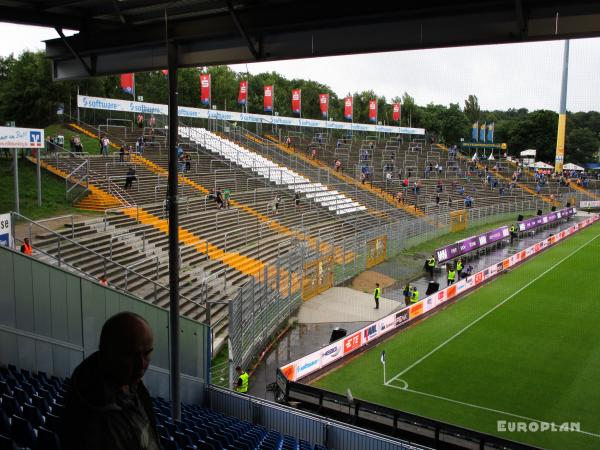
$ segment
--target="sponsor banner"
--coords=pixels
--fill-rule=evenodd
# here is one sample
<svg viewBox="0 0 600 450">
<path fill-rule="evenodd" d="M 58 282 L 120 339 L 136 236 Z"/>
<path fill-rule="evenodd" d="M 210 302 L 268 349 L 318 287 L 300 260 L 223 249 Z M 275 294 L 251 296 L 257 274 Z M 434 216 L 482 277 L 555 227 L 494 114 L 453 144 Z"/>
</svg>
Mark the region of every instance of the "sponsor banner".
<svg viewBox="0 0 600 450">
<path fill-rule="evenodd" d="M 475 250 L 499 241 L 504 239 L 510 237 L 510 234 L 508 226 L 501 227 L 476 236 L 473 236 L 441 248 L 437 249 L 434 254 L 438 263 L 442 263 L 448 261 Z"/>
<path fill-rule="evenodd" d="M 580 208 L 600 208 L 600 201 L 582 201 L 584 200 L 580 201 Z"/>
<path fill-rule="evenodd" d="M 344 118 L 347 120 L 352 120 L 353 118 L 353 98 L 351 97 L 346 97 L 344 100 Z"/>
<path fill-rule="evenodd" d="M 378 323 L 379 335 L 384 334 L 394 329 L 396 325 L 396 314 L 392 314 L 388 316 L 387 316 L 379 321 Z"/>
<path fill-rule="evenodd" d="M 12 248 L 13 244 L 12 234 L 11 217 L 11 213 L 5 214 L 0 214 L 0 246 L 4 246 L 7 247 Z"/>
<path fill-rule="evenodd" d="M 437 305 L 435 296 L 429 296 L 424 299 L 423 304 L 424 302 L 423 309 L 423 313 L 427 312 L 435 308 Z"/>
<path fill-rule="evenodd" d="M 374 100 L 369 100 L 369 121 L 372 123 L 377 123 L 377 101 L 376 99 Z"/>
<path fill-rule="evenodd" d="M 240 81 L 238 97 L 238 104 L 245 105 L 246 105 L 247 101 L 248 87 L 248 81 L 246 80 L 242 80 L 244 81 Z"/>
<path fill-rule="evenodd" d="M 397 327 L 401 325 L 409 320 L 409 308 L 407 308 L 395 314 L 395 326 Z"/>
<path fill-rule="evenodd" d="M 343 348 L 343 341 L 338 341 L 325 347 L 321 350 L 321 358 L 322 362 L 321 366 L 324 366 L 342 357 L 344 353 Z"/>
<path fill-rule="evenodd" d="M 363 344 L 377 337 L 378 333 L 378 328 L 377 323 L 374 323 L 362 329 L 363 335 Z"/>
<path fill-rule="evenodd" d="M 344 339 L 344 355 L 345 355 L 355 350 L 360 347 L 361 347 L 362 343 L 362 339 L 361 338 L 362 334 L 362 330 L 361 330 L 348 337 Z"/>
<path fill-rule="evenodd" d="M 329 98 L 329 94 L 319 94 L 319 98 L 320 110 L 323 118 L 326 119 L 328 116 Z"/>
<path fill-rule="evenodd" d="M 487 279 L 516 263 L 523 260 L 550 245 L 551 242 L 557 242 L 559 235 L 565 237 L 599 220 L 600 216 L 593 216 L 555 235 L 557 239 L 553 241 L 549 238 L 485 269 L 425 298 L 421 301 L 402 310 L 385 317 L 367 326 L 347 337 L 329 345 L 320 350 L 287 365 L 281 368 L 282 373 L 290 380 L 295 381 L 313 372 L 367 344 L 376 340 L 386 333 L 419 316 L 446 301 L 475 287 Z"/>
<path fill-rule="evenodd" d="M 321 350 L 311 353 L 311 354 L 302 358 L 295 363 L 295 373 L 296 379 L 306 376 L 320 369 L 322 360 L 321 355 Z"/>
<path fill-rule="evenodd" d="M 44 146 L 44 129 L 37 129 L 13 127 L 0 127 L 0 148 L 40 148 Z"/>
<path fill-rule="evenodd" d="M 129 94 L 133 94 L 134 86 L 134 74 L 132 73 L 129 73 L 125 74 L 121 74 L 120 77 L 120 86 L 123 91 Z"/>
<path fill-rule="evenodd" d="M 268 115 L 264 114 L 249 114 L 232 111 L 212 110 L 179 106 L 178 110 L 179 116 L 202 119 L 215 119 L 242 122 L 270 124 L 290 126 L 299 126 L 315 128 L 335 129 L 353 131 L 376 132 L 398 134 L 424 135 L 426 131 L 422 128 L 414 128 L 339 122 Z M 168 116 L 168 105 L 104 98 L 78 95 L 78 106 L 82 108 L 142 113 Z"/>
<path fill-rule="evenodd" d="M 267 112 L 273 112 L 273 100 L 274 94 L 273 87 L 274 86 L 270 85 L 268 86 L 264 86 L 264 111 Z"/>
<path fill-rule="evenodd" d="M 400 122 L 401 118 L 401 104 L 399 103 L 395 103 L 392 105 L 393 117 L 393 121 Z"/>
<path fill-rule="evenodd" d="M 292 112 L 295 114 L 301 114 L 301 90 L 299 89 L 293 89 L 292 92 Z"/>
<path fill-rule="evenodd" d="M 416 317 L 424 313 L 424 304 L 425 298 L 424 300 L 417 303 L 409 307 L 409 319 L 411 320 Z"/>
<path fill-rule="evenodd" d="M 552 223 L 560 219 L 570 217 L 576 214 L 576 207 L 570 207 L 561 210 L 549 213 L 544 215 L 538 216 L 521 221 L 518 225 L 519 229 L 521 232 L 530 230 L 546 224 Z"/>
<path fill-rule="evenodd" d="M 211 102 L 211 74 L 200 74 L 200 79 L 201 103 L 208 106 Z"/>
</svg>

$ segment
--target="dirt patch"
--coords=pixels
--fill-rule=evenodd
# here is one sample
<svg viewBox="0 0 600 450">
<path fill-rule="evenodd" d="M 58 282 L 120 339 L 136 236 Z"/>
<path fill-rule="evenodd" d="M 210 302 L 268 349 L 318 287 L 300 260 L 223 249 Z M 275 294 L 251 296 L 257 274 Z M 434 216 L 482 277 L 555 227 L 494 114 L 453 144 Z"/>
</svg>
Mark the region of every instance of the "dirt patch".
<svg viewBox="0 0 600 450">
<path fill-rule="evenodd" d="M 396 281 L 395 279 L 381 273 L 373 271 L 365 271 L 356 276 L 352 281 L 351 287 L 362 292 L 372 292 L 375 286 L 375 283 L 379 283 L 381 288 L 386 288 L 393 285 Z"/>
</svg>

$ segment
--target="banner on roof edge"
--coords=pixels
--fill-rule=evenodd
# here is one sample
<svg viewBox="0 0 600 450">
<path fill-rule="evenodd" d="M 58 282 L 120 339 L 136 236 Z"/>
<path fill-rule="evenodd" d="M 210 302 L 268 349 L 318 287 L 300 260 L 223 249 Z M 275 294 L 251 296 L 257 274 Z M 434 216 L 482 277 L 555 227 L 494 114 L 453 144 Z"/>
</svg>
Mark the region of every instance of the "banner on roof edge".
<svg viewBox="0 0 600 450">
<path fill-rule="evenodd" d="M 329 94 L 319 94 L 319 98 L 320 110 L 323 118 L 326 119 L 328 118 L 329 96 Z"/>
<path fill-rule="evenodd" d="M 301 89 L 293 89 L 292 92 L 292 113 L 300 115 L 301 113 Z"/>
<path fill-rule="evenodd" d="M 352 120 L 353 118 L 353 98 L 351 97 L 346 97 L 344 100 L 344 118 L 347 120 Z"/>
<path fill-rule="evenodd" d="M 401 118 L 401 104 L 399 103 L 395 103 L 392 105 L 393 115 L 393 121 L 395 121 L 400 122 Z"/>
<path fill-rule="evenodd" d="M 211 101 L 211 74 L 200 74 L 201 99 L 201 103 L 205 105 L 210 105 Z"/>
<path fill-rule="evenodd" d="M 240 82 L 238 98 L 238 104 L 245 105 L 246 105 L 247 101 L 248 83 L 247 79 Z"/>
<path fill-rule="evenodd" d="M 213 110 L 205 108 L 198 108 L 179 106 L 177 111 L 181 117 L 201 119 L 215 119 L 251 123 L 275 124 L 285 126 L 295 126 L 369 132 L 376 132 L 396 134 L 424 135 L 426 131 L 422 128 L 416 128 L 343 122 L 280 116 L 274 116 L 270 114 L 251 114 L 233 111 Z M 77 100 L 78 107 L 103 110 L 141 113 L 168 116 L 168 105 L 144 102 L 78 95 Z"/>
<path fill-rule="evenodd" d="M 129 73 L 125 74 L 121 74 L 120 77 L 120 86 L 123 91 L 129 94 L 133 94 L 134 88 L 134 74 L 132 73 Z"/>
<path fill-rule="evenodd" d="M 372 123 L 377 123 L 377 99 L 373 100 L 369 100 L 369 121 Z"/>
<path fill-rule="evenodd" d="M 274 94 L 273 89 L 273 85 L 268 85 L 270 86 L 264 86 L 264 111 L 267 112 L 273 112 L 273 96 Z"/>
</svg>

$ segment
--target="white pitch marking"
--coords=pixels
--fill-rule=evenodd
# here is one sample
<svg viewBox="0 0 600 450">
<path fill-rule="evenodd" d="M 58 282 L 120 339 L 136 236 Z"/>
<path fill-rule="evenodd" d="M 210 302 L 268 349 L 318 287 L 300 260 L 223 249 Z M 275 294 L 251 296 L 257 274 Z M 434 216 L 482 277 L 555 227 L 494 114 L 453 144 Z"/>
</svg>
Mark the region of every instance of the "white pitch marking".
<svg viewBox="0 0 600 450">
<path fill-rule="evenodd" d="M 428 353 L 406 368 L 401 372 L 390 379 L 388 383 L 401 376 L 416 366 L 443 347 L 467 330 L 514 297 L 529 286 L 561 264 L 600 236 L 600 233 L 590 240 L 576 249 L 539 275 L 498 304 L 488 311 L 467 325 Z"/>
<path fill-rule="evenodd" d="M 541 423 L 543 422 L 548 423 L 553 423 L 549 421 L 545 421 L 528 417 L 499 410 L 473 404 L 452 399 L 449 398 L 410 389 L 407 387 L 401 387 L 389 384 L 387 386 L 408 392 L 429 397 L 446 401 L 474 408 L 488 411 L 504 415 L 506 415 L 530 421 Z M 573 430 L 571 431 L 591 436 L 596 438 L 600 438 L 600 434 L 597 434 L 581 430 Z"/>
</svg>

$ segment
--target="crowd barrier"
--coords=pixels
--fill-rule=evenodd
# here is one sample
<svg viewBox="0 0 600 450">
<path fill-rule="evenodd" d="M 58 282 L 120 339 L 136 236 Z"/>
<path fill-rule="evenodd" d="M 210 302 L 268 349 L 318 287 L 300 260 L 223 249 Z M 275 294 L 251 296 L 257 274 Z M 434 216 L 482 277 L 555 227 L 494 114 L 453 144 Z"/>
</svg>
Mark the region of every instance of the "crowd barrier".
<svg viewBox="0 0 600 450">
<path fill-rule="evenodd" d="M 538 253 L 591 224 L 598 220 L 600 216 L 592 216 L 570 227 L 560 231 L 535 244 L 516 253 L 456 283 L 433 294 L 414 304 L 404 308 L 368 325 L 346 337 L 328 345 L 312 353 L 290 363 L 280 368 L 282 374 L 290 381 L 297 381 L 324 368 L 329 365 L 380 339 L 394 330 L 435 309 L 452 299 L 469 291 L 500 274 L 504 271 L 530 258 Z M 560 215 L 564 218 L 569 216 Z"/>
<path fill-rule="evenodd" d="M 580 208 L 585 209 L 596 209 L 600 208 L 600 201 L 586 201 L 582 200 L 581 202 L 580 200 Z"/>
</svg>

